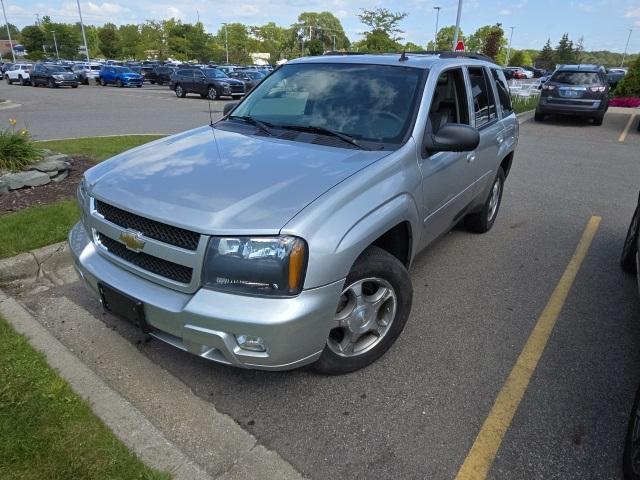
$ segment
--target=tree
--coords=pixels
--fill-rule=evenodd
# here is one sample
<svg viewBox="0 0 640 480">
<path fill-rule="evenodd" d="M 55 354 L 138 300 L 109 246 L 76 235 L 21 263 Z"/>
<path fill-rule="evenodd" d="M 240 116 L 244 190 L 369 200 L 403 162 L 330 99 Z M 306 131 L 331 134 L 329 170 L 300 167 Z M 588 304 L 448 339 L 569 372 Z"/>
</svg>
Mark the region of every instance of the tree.
<svg viewBox="0 0 640 480">
<path fill-rule="evenodd" d="M 408 42 L 402 47 L 404 51 L 408 52 L 412 52 L 421 51 L 425 49 L 419 45 L 416 44 L 411 42 Z"/>
<path fill-rule="evenodd" d="M 449 51 L 453 49 L 453 41 L 455 33 L 455 26 L 451 25 L 440 29 L 436 37 L 436 41 L 435 50 Z M 459 30 L 459 40 L 464 41 L 464 36 L 462 30 Z"/>
<path fill-rule="evenodd" d="M 298 33 L 298 37 L 297 46 L 304 39 L 305 43 L 315 40 L 321 41 L 323 51 L 333 50 L 334 46 L 334 35 L 335 37 L 335 48 L 338 50 L 346 50 L 350 45 L 350 41 L 346 35 L 339 19 L 330 12 L 303 12 L 298 17 L 298 21 L 291 28 Z"/>
<path fill-rule="evenodd" d="M 401 21 L 409 15 L 404 12 L 392 12 L 385 8 L 377 8 L 374 10 L 361 9 L 361 13 L 358 16 L 361 22 L 371 29 L 363 34 L 366 36 L 375 32 L 379 35 L 382 33 L 387 35 L 393 42 L 397 42 L 403 39 L 398 34 L 405 33 L 398 26 Z"/>
<path fill-rule="evenodd" d="M 12 40 L 16 43 L 21 41 L 21 34 L 19 29 L 13 24 L 9 23 L 8 25 Z M 0 39 L 4 40 L 8 40 L 7 28 L 7 24 L 0 25 Z"/>
<path fill-rule="evenodd" d="M 490 28 L 485 37 L 481 48 L 481 52 L 495 61 L 497 61 L 501 48 L 506 44 L 506 40 L 504 37 L 504 31 L 500 23 L 498 23 Z"/>
<path fill-rule="evenodd" d="M 32 60 L 39 60 L 44 58 L 43 46 L 45 43 L 45 35 L 43 30 L 38 26 L 27 26 L 22 29 L 21 34 L 22 42 L 28 53 L 28 58 Z"/>
<path fill-rule="evenodd" d="M 121 25 L 118 29 L 119 44 L 121 55 L 125 58 L 135 59 L 140 58 L 145 58 L 143 53 L 140 49 L 141 41 L 141 37 L 140 30 L 138 25 L 128 24 L 130 25 Z"/>
<path fill-rule="evenodd" d="M 640 56 L 638 56 L 630 66 L 628 72 L 618 84 L 614 92 L 616 96 L 621 96 L 626 97 L 630 96 L 635 97 L 640 97 Z"/>
<path fill-rule="evenodd" d="M 296 57 L 300 50 L 296 44 L 296 37 L 294 28 L 286 28 L 277 26 L 274 22 L 270 22 L 262 26 L 256 27 L 251 27 L 251 33 L 260 40 L 260 44 L 259 48 L 260 52 L 269 53 L 271 62 L 276 62 L 283 58 L 290 58 L 294 53 L 295 48 Z"/>
<path fill-rule="evenodd" d="M 120 40 L 117 28 L 113 23 L 108 23 L 99 29 L 97 33 L 99 49 L 106 58 L 115 58 L 119 56 L 120 52 Z"/>
<path fill-rule="evenodd" d="M 552 48 L 550 39 L 548 39 L 539 55 L 538 56 L 535 63 L 537 67 L 547 70 L 552 70 L 555 65 L 555 54 L 553 48 Z"/>
<path fill-rule="evenodd" d="M 522 66 L 526 65 L 524 55 L 522 51 L 514 50 L 512 50 L 511 55 L 509 61 L 509 65 L 512 66 Z"/>
<path fill-rule="evenodd" d="M 496 34 L 498 29 L 501 34 L 500 36 L 503 37 L 504 33 L 499 22 L 495 25 L 487 25 L 480 28 L 466 39 L 465 44 L 467 51 L 474 52 L 481 52 L 485 46 L 490 36 Z M 502 46 L 501 42 L 498 47 Z"/>
<path fill-rule="evenodd" d="M 557 46 L 555 50 L 555 59 L 556 63 L 563 64 L 571 64 L 576 63 L 576 59 L 577 55 L 572 42 L 569 38 L 568 34 L 566 32 L 562 37 Z"/>
<path fill-rule="evenodd" d="M 402 45 L 394 40 L 385 32 L 381 30 L 373 30 L 375 31 L 368 32 L 365 38 L 361 41 L 354 45 L 357 52 L 382 53 L 398 52 L 402 49 Z"/>
</svg>

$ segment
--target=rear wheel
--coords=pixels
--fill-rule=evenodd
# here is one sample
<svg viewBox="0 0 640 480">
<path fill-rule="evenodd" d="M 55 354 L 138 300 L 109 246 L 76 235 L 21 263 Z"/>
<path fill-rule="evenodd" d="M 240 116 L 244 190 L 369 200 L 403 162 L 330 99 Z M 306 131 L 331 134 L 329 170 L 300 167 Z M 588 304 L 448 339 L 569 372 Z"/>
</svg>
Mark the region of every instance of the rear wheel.
<svg viewBox="0 0 640 480">
<path fill-rule="evenodd" d="M 636 273 L 636 264 L 637 244 L 640 222 L 640 203 L 634 212 L 625 240 L 620 261 L 621 266 L 624 271 L 628 273 Z"/>
<path fill-rule="evenodd" d="M 178 98 L 184 98 L 186 95 L 186 93 L 182 86 L 179 83 L 175 88 L 175 93 Z"/>
<path fill-rule="evenodd" d="M 7 84 L 10 85 L 12 84 L 12 80 L 10 79 L 8 75 L 6 75 L 5 78 Z"/>
<path fill-rule="evenodd" d="M 593 118 L 593 125 L 597 126 L 601 126 L 603 123 L 604 115 L 600 115 L 598 116 Z"/>
<path fill-rule="evenodd" d="M 496 219 L 501 202 L 505 178 L 505 174 L 501 166 L 499 168 L 488 196 L 483 207 L 479 212 L 468 215 L 465 219 L 465 224 L 468 229 L 476 233 L 486 233 L 491 229 Z"/>
<path fill-rule="evenodd" d="M 19 76 L 19 82 L 21 86 L 25 86 L 25 81 L 23 77 L 21 76 Z"/>
<path fill-rule="evenodd" d="M 322 373 L 331 374 L 343 374 L 360 369 L 372 363 L 380 357 L 391 347 L 402 331 L 410 313 L 412 301 L 412 286 L 407 270 L 400 261 L 381 248 L 373 246 L 367 249 L 355 262 L 347 278 L 338 305 L 333 324 L 322 355 L 314 365 L 314 369 Z"/>
</svg>

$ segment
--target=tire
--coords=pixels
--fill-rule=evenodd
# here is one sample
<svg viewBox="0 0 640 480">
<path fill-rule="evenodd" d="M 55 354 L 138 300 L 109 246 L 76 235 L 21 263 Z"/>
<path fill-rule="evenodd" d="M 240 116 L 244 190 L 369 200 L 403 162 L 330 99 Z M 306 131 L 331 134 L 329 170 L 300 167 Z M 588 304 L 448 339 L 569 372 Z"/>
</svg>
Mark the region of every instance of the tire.
<svg viewBox="0 0 640 480">
<path fill-rule="evenodd" d="M 184 98 L 186 95 L 186 93 L 183 88 L 180 84 L 177 84 L 175 88 L 175 93 L 178 98 Z"/>
<path fill-rule="evenodd" d="M 75 89 L 76 88 L 78 88 L 78 85 L 77 84 L 75 85 L 70 86 Z"/>
<path fill-rule="evenodd" d="M 545 119 L 545 115 L 536 111 L 534 115 L 534 120 L 537 122 L 543 122 Z"/>
<path fill-rule="evenodd" d="M 141 85 L 136 85 L 137 88 L 141 88 L 143 86 Z"/>
<path fill-rule="evenodd" d="M 149 80 L 149 83 L 152 85 L 154 85 L 156 82 L 152 80 Z"/>
<path fill-rule="evenodd" d="M 8 75 L 6 75 L 5 78 L 6 82 L 8 85 L 12 85 L 12 80 L 10 79 Z"/>
<path fill-rule="evenodd" d="M 640 222 L 640 203 L 635 210 L 629 227 L 627 233 L 620 260 L 620 264 L 623 271 L 631 274 L 636 272 L 637 268 L 636 264 L 637 244 Z"/>
<path fill-rule="evenodd" d="M 634 462 L 634 456 L 637 460 L 640 456 L 640 387 L 636 393 L 629 421 L 625 441 L 623 457 L 623 470 L 625 480 L 640 480 L 640 462 Z"/>
<path fill-rule="evenodd" d="M 593 120 L 593 125 L 597 126 L 601 126 L 603 123 L 604 115 L 599 115 L 601 116 L 594 117 Z"/>
<path fill-rule="evenodd" d="M 498 172 L 495 178 L 490 191 L 482 209 L 478 212 L 470 214 L 465 217 L 465 226 L 471 231 L 475 233 L 486 233 L 492 228 L 499 211 L 502 196 L 504 188 L 505 174 L 503 168 L 499 167 Z"/>
<path fill-rule="evenodd" d="M 124 85 L 121 79 L 118 79 L 116 83 L 117 87 L 122 88 L 124 87 Z"/>
<path fill-rule="evenodd" d="M 25 86 L 25 81 L 23 77 L 21 76 L 19 76 L 19 82 L 21 86 Z"/>
<path fill-rule="evenodd" d="M 207 91 L 207 93 L 204 98 L 208 98 L 210 100 L 215 100 L 220 98 L 220 96 L 218 92 L 214 86 L 210 86 Z"/>
<path fill-rule="evenodd" d="M 56 87 L 54 82 L 53 79 L 49 79 L 47 83 L 48 88 L 54 88 Z"/>
<path fill-rule="evenodd" d="M 87 86 L 89 85 L 89 79 L 87 78 L 85 78 L 82 83 Z"/>
<path fill-rule="evenodd" d="M 405 267 L 398 259 L 379 247 L 371 246 L 357 259 L 347 277 L 344 290 L 336 314 L 335 325 L 327 339 L 327 343 L 320 357 L 312 368 L 323 374 L 336 375 L 348 373 L 368 366 L 379 358 L 390 348 L 401 333 L 410 314 L 413 294 L 411 280 Z M 368 330 L 363 333 L 349 331 L 347 318 L 357 321 L 357 328 L 367 328 L 362 323 L 363 317 L 369 317 L 369 321 L 378 332 L 374 334 Z M 370 315 L 354 316 L 353 313 L 360 305 L 368 307 Z M 373 299 L 377 295 L 384 295 L 379 299 L 366 301 L 365 298 Z M 354 293 L 354 289 L 361 291 L 359 296 Z M 352 315 L 347 314 L 348 309 Z M 380 318 L 381 313 L 385 318 Z"/>
</svg>

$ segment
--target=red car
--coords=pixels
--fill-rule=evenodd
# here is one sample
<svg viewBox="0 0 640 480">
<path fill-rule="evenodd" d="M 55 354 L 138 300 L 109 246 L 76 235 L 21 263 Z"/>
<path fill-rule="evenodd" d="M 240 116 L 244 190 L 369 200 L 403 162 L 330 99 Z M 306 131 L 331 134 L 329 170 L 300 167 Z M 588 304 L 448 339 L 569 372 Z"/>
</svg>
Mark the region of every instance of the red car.
<svg viewBox="0 0 640 480">
<path fill-rule="evenodd" d="M 526 75 L 523 70 L 519 67 L 508 67 L 503 70 L 508 70 L 511 74 L 511 78 L 520 80 L 521 79 L 525 79 Z"/>
</svg>

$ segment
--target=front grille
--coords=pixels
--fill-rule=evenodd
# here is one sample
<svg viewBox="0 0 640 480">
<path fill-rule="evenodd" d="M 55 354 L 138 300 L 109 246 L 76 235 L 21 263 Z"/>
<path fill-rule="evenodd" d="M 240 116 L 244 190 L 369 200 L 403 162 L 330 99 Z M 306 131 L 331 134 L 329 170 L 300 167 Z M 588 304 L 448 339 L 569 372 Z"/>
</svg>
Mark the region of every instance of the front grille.
<svg viewBox="0 0 640 480">
<path fill-rule="evenodd" d="M 96 210 L 108 221 L 124 228 L 128 228 L 133 229 L 141 233 L 145 236 L 168 244 L 190 250 L 196 250 L 200 239 L 200 234 L 191 231 L 161 223 L 123 210 L 96 199 Z"/>
<path fill-rule="evenodd" d="M 153 273 L 180 283 L 189 284 L 191 281 L 193 269 L 188 267 L 155 257 L 142 252 L 134 252 L 128 249 L 121 243 L 106 236 L 98 232 L 98 238 L 101 244 L 112 254 L 136 266 Z"/>
<path fill-rule="evenodd" d="M 232 92 L 235 93 L 244 93 L 244 86 L 242 85 L 231 85 L 230 87 Z"/>
</svg>

